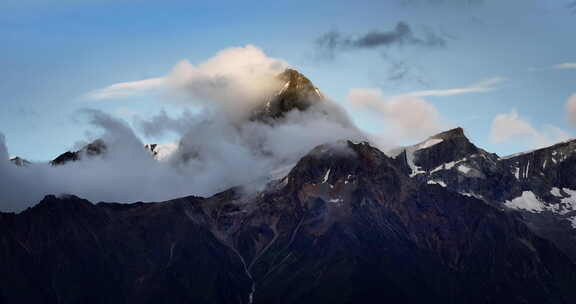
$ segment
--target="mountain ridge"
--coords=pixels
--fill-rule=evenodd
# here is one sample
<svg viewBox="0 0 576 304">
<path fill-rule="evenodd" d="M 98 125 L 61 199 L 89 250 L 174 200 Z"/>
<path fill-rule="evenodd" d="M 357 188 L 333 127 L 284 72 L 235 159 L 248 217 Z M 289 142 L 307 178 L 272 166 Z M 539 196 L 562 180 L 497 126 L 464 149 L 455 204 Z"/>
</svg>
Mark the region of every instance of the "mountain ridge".
<svg viewBox="0 0 576 304">
<path fill-rule="evenodd" d="M 44 303 L 60 302 L 109 303 L 187 303 L 191 301 L 207 303 L 316 303 L 321 300 L 339 303 L 358 302 L 376 298 L 416 303 L 426 300 L 453 303 L 499 303 L 503 300 L 514 303 L 566 303 L 576 298 L 572 287 L 576 280 L 576 265 L 551 243 L 535 234 L 513 213 L 503 211 L 478 199 L 459 194 L 437 185 L 422 184 L 401 170 L 397 161 L 365 142 L 340 141 L 315 147 L 286 175 L 259 193 L 246 195 L 236 187 L 206 198 L 189 196 L 164 202 L 121 205 L 110 203 L 93 204 L 74 196 L 47 196 L 41 203 L 21 213 L 0 218 L 0 255 L 6 263 L 0 265 L 0 275 L 11 277 L 10 284 L 0 286 L 0 302 L 8 303 L 15 299 Z M 412 291 L 418 285 L 418 294 Z"/>
</svg>

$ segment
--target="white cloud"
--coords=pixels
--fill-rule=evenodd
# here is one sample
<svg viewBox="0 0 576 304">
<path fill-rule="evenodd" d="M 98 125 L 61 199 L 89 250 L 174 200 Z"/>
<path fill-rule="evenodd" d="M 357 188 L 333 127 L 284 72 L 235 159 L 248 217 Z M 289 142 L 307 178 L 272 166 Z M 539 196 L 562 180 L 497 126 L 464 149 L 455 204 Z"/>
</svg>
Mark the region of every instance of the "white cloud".
<svg viewBox="0 0 576 304">
<path fill-rule="evenodd" d="M 461 88 L 446 89 L 436 90 L 429 90 L 417 91 L 405 94 L 403 94 L 404 96 L 423 97 L 435 97 L 452 96 L 465 94 L 476 93 L 482 93 L 489 92 L 495 90 L 497 85 L 502 83 L 507 79 L 500 77 L 491 77 L 493 78 L 486 79 L 474 84 L 467 87 Z"/>
<path fill-rule="evenodd" d="M 533 148 L 538 148 L 552 145 L 556 143 L 571 138 L 570 134 L 558 127 L 551 125 L 545 125 L 538 131 L 530 122 L 518 114 L 517 109 L 512 109 L 510 113 L 506 113 L 498 114 L 494 119 L 491 126 L 490 140 L 494 143 L 499 144 L 513 142 L 517 142 L 525 144 Z"/>
<path fill-rule="evenodd" d="M 572 94 L 568 99 L 565 106 L 568 116 L 570 122 L 576 125 L 576 93 L 574 94 Z"/>
<path fill-rule="evenodd" d="M 351 89 L 348 94 L 348 100 L 354 105 L 362 107 L 369 110 L 375 111 L 381 115 L 388 122 L 393 126 L 392 132 L 397 133 L 397 136 L 406 137 L 413 139 L 419 139 L 442 130 L 445 126 L 438 111 L 434 105 L 423 99 L 415 96 L 399 96 L 388 98 L 385 97 L 380 89 Z"/>
<path fill-rule="evenodd" d="M 558 64 L 552 67 L 555 69 L 559 69 L 563 70 L 568 69 L 576 69 L 576 63 L 568 62 L 564 63 Z"/>
<path fill-rule="evenodd" d="M 166 82 L 164 78 L 153 78 L 144 80 L 129 82 L 124 82 L 111 85 L 101 89 L 95 90 L 86 94 L 86 98 L 97 100 L 113 99 L 141 95 L 145 93 L 163 88 L 165 86 Z"/>
<path fill-rule="evenodd" d="M 491 130 L 491 138 L 492 142 L 497 143 L 502 143 L 510 139 L 515 138 L 523 138 L 532 136 L 537 133 L 537 132 L 528 121 L 520 117 L 516 109 L 513 109 L 510 113 L 498 114 L 494 119 L 492 123 Z"/>
<path fill-rule="evenodd" d="M 234 115 L 245 112 L 265 95 L 271 93 L 279 85 L 273 77 L 283 71 L 289 65 L 284 60 L 269 57 L 260 49 L 251 45 L 224 49 L 211 58 L 195 66 L 187 60 L 183 60 L 176 64 L 168 75 L 160 77 L 130 82 L 117 83 L 101 89 L 95 90 L 87 94 L 87 98 L 95 100 L 113 99 L 140 95 L 164 89 L 175 97 L 167 100 L 189 103 L 206 107 L 222 107 L 229 113 Z"/>
</svg>

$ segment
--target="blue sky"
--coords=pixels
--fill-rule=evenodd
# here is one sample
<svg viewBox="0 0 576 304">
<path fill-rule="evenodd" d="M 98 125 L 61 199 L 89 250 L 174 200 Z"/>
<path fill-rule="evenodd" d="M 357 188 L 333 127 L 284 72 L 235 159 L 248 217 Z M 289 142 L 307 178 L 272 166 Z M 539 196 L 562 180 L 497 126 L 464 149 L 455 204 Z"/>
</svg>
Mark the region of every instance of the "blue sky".
<svg viewBox="0 0 576 304">
<path fill-rule="evenodd" d="M 500 79 L 485 90 L 448 94 L 424 94 L 415 105 L 437 110 L 436 128 L 462 126 L 473 141 L 487 150 L 505 155 L 575 136 L 576 131 L 570 121 L 569 100 L 576 89 L 576 34 L 576 15 L 568 6 L 572 1 L 515 0 L 503 1 L 428 1 L 424 0 L 358 1 L 111 1 L 99 0 L 71 1 L 9 0 L 0 2 L 0 132 L 4 133 L 11 154 L 34 160 L 51 159 L 83 139 L 90 128 L 77 111 L 84 108 L 98 109 L 123 117 L 129 121 L 134 114 L 146 117 L 164 109 L 173 114 L 183 111 L 184 107 L 159 101 L 164 97 L 152 94 L 102 100 L 86 98 L 87 93 L 118 83 L 154 78 L 168 74 L 174 65 L 185 58 L 193 64 L 201 63 L 225 48 L 252 45 L 258 47 L 270 57 L 283 59 L 307 76 L 327 95 L 345 107 L 359 126 L 367 131 L 401 143 L 423 139 L 425 131 L 394 139 L 405 113 L 398 113 L 392 106 L 360 108 L 350 100 L 351 93 L 365 88 L 381 94 L 372 101 L 384 104 L 404 101 L 393 98 L 423 91 L 472 88 L 486 80 Z M 321 55 L 316 44 L 317 38 L 333 30 L 353 39 L 374 31 L 391 32 L 399 22 L 407 23 L 418 38 L 432 33 L 446 41 L 444 46 L 393 45 L 368 48 L 345 48 L 337 50 L 333 59 Z M 391 81 L 390 76 L 399 63 L 407 71 L 402 79 Z"/>
</svg>

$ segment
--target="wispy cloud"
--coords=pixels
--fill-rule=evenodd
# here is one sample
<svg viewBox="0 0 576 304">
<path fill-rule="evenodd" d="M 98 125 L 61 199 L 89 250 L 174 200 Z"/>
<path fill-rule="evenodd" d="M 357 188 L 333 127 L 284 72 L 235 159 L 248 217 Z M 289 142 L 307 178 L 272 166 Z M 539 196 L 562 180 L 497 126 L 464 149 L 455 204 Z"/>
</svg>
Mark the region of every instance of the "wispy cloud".
<svg viewBox="0 0 576 304">
<path fill-rule="evenodd" d="M 553 66 L 554 69 L 566 70 L 567 69 L 576 69 L 576 62 L 568 62 L 559 64 Z"/>
<path fill-rule="evenodd" d="M 137 81 L 125 82 L 118 83 L 108 86 L 104 88 L 95 90 L 86 94 L 86 98 L 94 100 L 100 100 L 122 98 L 141 95 L 146 93 L 160 89 L 165 86 L 166 82 L 164 78 L 158 77 L 160 78 L 154 78 Z"/>
<path fill-rule="evenodd" d="M 381 47 L 402 46 L 442 47 L 446 44 L 446 40 L 441 36 L 429 29 L 417 36 L 410 25 L 400 20 L 392 30 L 375 30 L 356 36 L 347 35 L 335 30 L 326 33 L 320 36 L 316 41 L 316 45 L 320 56 L 330 59 L 334 58 L 336 52 L 348 50 L 361 49 L 373 49 Z"/>
<path fill-rule="evenodd" d="M 481 81 L 466 87 L 460 88 L 430 90 L 417 91 L 403 94 L 403 96 L 424 97 L 435 97 L 452 96 L 465 94 L 478 93 L 483 93 L 492 91 L 497 89 L 498 85 L 506 81 L 506 78 L 500 77 L 493 77 Z"/>
</svg>

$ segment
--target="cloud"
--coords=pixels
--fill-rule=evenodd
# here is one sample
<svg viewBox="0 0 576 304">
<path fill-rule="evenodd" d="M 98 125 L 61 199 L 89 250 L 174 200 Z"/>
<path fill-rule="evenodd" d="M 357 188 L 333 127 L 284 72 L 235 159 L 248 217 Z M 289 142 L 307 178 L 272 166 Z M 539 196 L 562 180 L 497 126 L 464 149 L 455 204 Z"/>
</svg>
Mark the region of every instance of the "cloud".
<svg viewBox="0 0 576 304">
<path fill-rule="evenodd" d="M 524 138 L 534 136 L 537 132 L 528 121 L 520 117 L 516 109 L 513 109 L 510 113 L 498 114 L 494 119 L 492 123 L 491 130 L 491 135 L 490 135 L 492 142 L 497 143 L 502 143 L 515 138 Z"/>
<path fill-rule="evenodd" d="M 149 92 L 158 90 L 166 86 L 166 80 L 163 78 L 150 78 L 152 79 L 139 80 L 141 81 L 124 82 L 111 85 L 104 88 L 95 90 L 86 94 L 85 98 L 96 100 L 101 100 L 121 98 L 136 96 L 142 95 Z"/>
<path fill-rule="evenodd" d="M 576 63 L 568 62 L 564 63 L 563 63 L 555 65 L 552 67 L 555 69 L 565 70 L 570 69 L 576 69 Z"/>
<path fill-rule="evenodd" d="M 429 90 L 417 91 L 409 93 L 402 95 L 417 97 L 433 97 L 452 96 L 465 94 L 478 93 L 482 93 L 489 92 L 495 90 L 497 85 L 505 81 L 507 79 L 500 77 L 494 77 L 484 80 L 467 87 L 461 88 L 448 89 L 440 90 Z"/>
<path fill-rule="evenodd" d="M 443 37 L 428 29 L 419 36 L 415 35 L 410 25 L 402 21 L 397 23 L 395 27 L 391 30 L 385 31 L 377 30 L 371 31 L 355 37 L 341 33 L 335 30 L 325 33 L 316 39 L 316 45 L 320 55 L 326 58 L 332 59 L 336 52 L 358 49 L 373 49 L 382 47 L 401 46 L 439 47 L 445 46 L 446 41 Z"/>
<path fill-rule="evenodd" d="M 147 129 L 150 135 L 159 136 L 168 131 L 180 135 L 176 150 L 162 161 L 155 160 L 128 123 L 102 112 L 94 110 L 84 110 L 80 113 L 99 135 L 85 140 L 89 142 L 99 137 L 107 146 L 106 152 L 103 156 L 85 157 L 80 161 L 54 167 L 46 162 L 33 163 L 26 167 L 18 167 L 8 161 L 8 150 L 2 135 L 0 138 L 0 211 L 19 211 L 36 203 L 45 195 L 66 193 L 80 196 L 95 202 L 102 201 L 123 202 L 146 201 L 161 201 L 189 195 L 209 196 L 234 186 L 244 186 L 248 191 L 262 188 L 271 180 L 271 172 L 277 172 L 276 178 L 286 174 L 299 159 L 317 145 L 343 139 L 364 140 L 365 136 L 346 120 L 346 114 L 334 103 L 327 101 L 304 112 L 296 111 L 288 113 L 283 120 L 273 124 L 262 123 L 248 120 L 241 124 L 231 120 L 222 111 L 189 112 L 173 118 L 162 112 L 148 121 L 140 120 L 140 127 Z"/>
<path fill-rule="evenodd" d="M 136 123 L 147 137 L 159 137 L 169 132 L 179 135 L 184 135 L 193 125 L 197 118 L 188 110 L 184 110 L 179 117 L 174 118 L 169 116 L 164 110 L 148 119 L 136 118 Z"/>
<path fill-rule="evenodd" d="M 567 8 L 573 11 L 574 12 L 576 12 L 576 1 L 574 1 L 570 2 L 568 5 L 567 3 Z"/>
<path fill-rule="evenodd" d="M 499 144 L 514 142 L 522 143 L 533 148 L 539 148 L 555 144 L 560 141 L 566 140 L 570 138 L 570 134 L 558 127 L 551 125 L 544 125 L 542 131 L 535 129 L 529 121 L 519 115 L 517 109 L 512 109 L 510 113 L 497 114 L 492 123 L 491 128 L 490 139 L 492 143 Z"/>
<path fill-rule="evenodd" d="M 406 137 L 414 139 L 419 139 L 433 134 L 441 130 L 445 127 L 439 112 L 436 107 L 424 99 L 413 96 L 401 96 L 386 98 L 380 89 L 351 89 L 348 94 L 348 99 L 352 104 L 380 114 L 385 121 L 389 122 L 392 126 L 391 132 L 395 133 L 397 137 Z"/>
<path fill-rule="evenodd" d="M 427 4 L 428 5 L 465 5 L 467 6 L 484 4 L 486 0 L 401 0 L 401 4 L 408 6 Z"/>
<path fill-rule="evenodd" d="M 89 99 L 96 100 L 112 99 L 135 96 L 158 91 L 163 91 L 172 96 L 163 99 L 175 102 L 180 102 L 202 107 L 214 108 L 218 107 L 223 109 L 231 116 L 243 116 L 259 101 L 276 89 L 280 85 L 274 76 L 282 72 L 289 65 L 284 60 L 269 57 L 260 49 L 251 45 L 224 49 L 211 58 L 197 65 L 193 64 L 186 60 L 181 61 L 173 67 L 172 71 L 166 76 L 130 82 L 123 82 L 90 92 L 86 95 Z"/>
<path fill-rule="evenodd" d="M 574 94 L 572 94 L 568 99 L 565 105 L 565 108 L 567 112 L 569 121 L 573 124 L 576 125 L 576 93 Z"/>
</svg>

